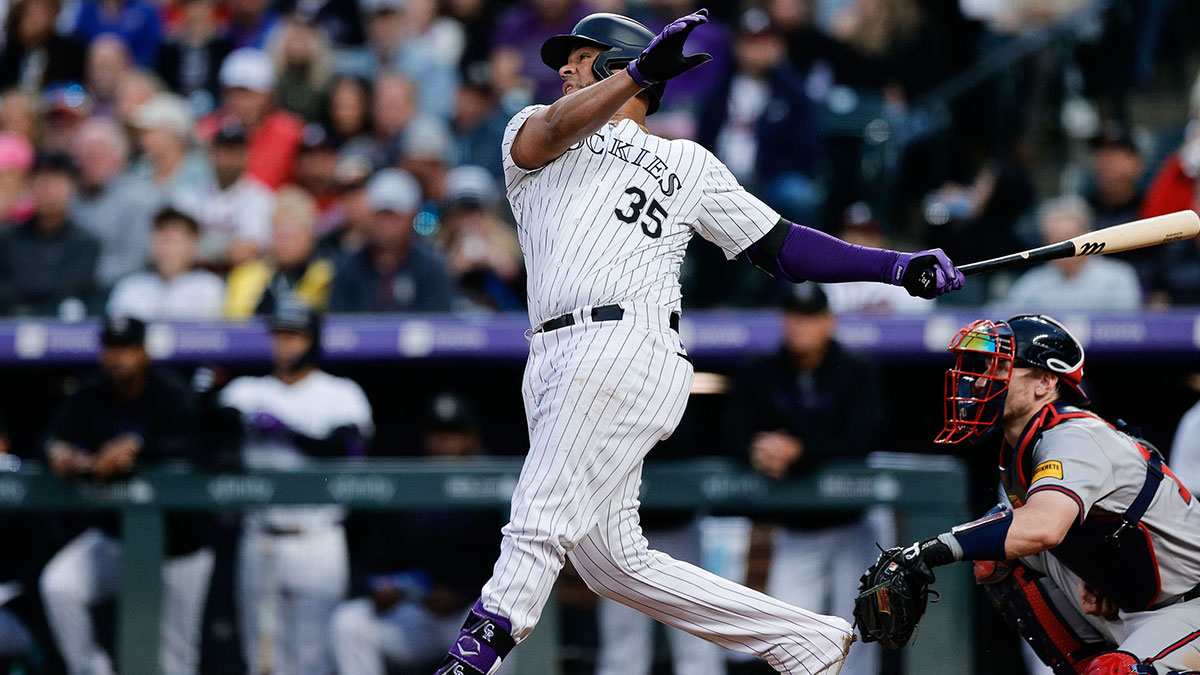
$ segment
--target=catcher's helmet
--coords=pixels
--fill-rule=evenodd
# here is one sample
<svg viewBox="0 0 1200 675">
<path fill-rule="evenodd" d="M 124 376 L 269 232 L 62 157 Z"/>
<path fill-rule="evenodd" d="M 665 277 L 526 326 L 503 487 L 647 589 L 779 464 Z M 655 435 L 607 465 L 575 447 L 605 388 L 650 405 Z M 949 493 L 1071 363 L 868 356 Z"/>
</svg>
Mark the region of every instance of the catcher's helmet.
<svg viewBox="0 0 1200 675">
<path fill-rule="evenodd" d="M 965 440 L 982 441 L 994 435 L 1003 414 L 1005 400 L 1014 367 L 1043 368 L 1057 374 L 1067 401 L 1087 405 L 1088 399 L 1081 386 L 1085 353 L 1080 343 L 1062 324 L 1045 315 L 1017 315 L 1005 321 L 979 320 L 965 327 L 956 334 L 948 349 L 958 357 L 955 366 L 946 372 L 944 406 L 945 426 L 934 443 L 956 443 Z M 1013 367 L 1002 367 L 1006 361 Z"/>
<path fill-rule="evenodd" d="M 1015 366 L 1040 367 L 1054 372 L 1083 405 L 1090 401 L 1081 386 L 1084 362 L 1084 351 L 1082 345 L 1062 324 L 1045 315 L 1019 315 L 1006 320 L 1015 338 Z"/>
<path fill-rule="evenodd" d="M 593 59 L 592 70 L 598 80 L 607 78 L 636 59 L 656 36 L 651 30 L 636 20 L 614 13 L 594 13 L 580 20 L 570 34 L 555 35 L 546 40 L 541 49 L 541 57 L 544 63 L 556 71 L 566 64 L 572 50 L 581 46 L 590 45 L 606 50 Z M 646 89 L 649 95 L 648 115 L 654 113 L 658 108 L 665 89 L 665 82 L 661 82 Z"/>
</svg>

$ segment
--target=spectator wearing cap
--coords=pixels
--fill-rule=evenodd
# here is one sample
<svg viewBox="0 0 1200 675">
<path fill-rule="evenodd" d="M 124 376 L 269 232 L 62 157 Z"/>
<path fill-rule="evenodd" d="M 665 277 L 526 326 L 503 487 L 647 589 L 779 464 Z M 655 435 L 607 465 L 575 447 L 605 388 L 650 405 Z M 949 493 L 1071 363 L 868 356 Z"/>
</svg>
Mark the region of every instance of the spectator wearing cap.
<svg viewBox="0 0 1200 675">
<path fill-rule="evenodd" d="M 224 315 L 234 320 L 273 313 L 283 302 L 296 300 L 323 312 L 328 306 L 329 294 L 334 275 L 334 264 L 316 255 L 315 227 L 318 215 L 315 200 L 301 189 L 289 185 L 279 192 L 272 222 L 272 239 L 266 258 L 241 264 L 229 273 Z"/>
<path fill-rule="evenodd" d="M 307 16 L 299 12 L 294 12 L 281 22 L 268 41 L 267 50 L 273 60 L 278 79 L 276 87 L 276 98 L 281 109 L 289 111 L 303 119 L 310 122 L 318 119 L 333 77 L 333 56 L 328 39 Z"/>
<path fill-rule="evenodd" d="M 768 479 L 786 484 L 813 472 L 834 459 L 861 459 L 876 448 L 886 415 L 878 367 L 847 350 L 835 339 L 836 319 L 820 286 L 806 283 L 791 287 L 783 302 L 783 343 L 777 353 L 757 361 L 738 375 L 728 398 L 725 421 L 729 452 L 734 456 L 748 458 L 751 468 Z M 886 546 L 894 535 L 879 519 L 857 509 L 825 511 L 819 514 L 780 513 L 765 520 L 773 525 L 772 554 L 767 577 L 768 595 L 818 612 L 851 618 L 859 573 L 877 557 L 876 541 Z M 841 671 L 847 675 L 878 674 L 880 649 L 871 645 L 854 647 Z"/>
<path fill-rule="evenodd" d="M 562 95 L 562 82 L 556 71 L 545 67 L 540 56 L 540 41 L 529 37 L 570 33 L 578 21 L 589 13 L 587 7 L 577 0 L 537 0 L 533 2 L 514 4 L 500 15 L 493 33 L 493 50 L 490 58 L 495 86 L 502 100 L 522 98 L 539 103 L 552 103 Z"/>
<path fill-rule="evenodd" d="M 62 316 L 66 318 L 81 318 L 95 293 L 95 276 L 100 250 L 99 242 L 72 220 L 70 209 L 75 188 L 76 172 L 70 157 L 63 154 L 43 154 L 35 161 L 31 183 L 34 206 L 33 215 L 22 224 L 0 230 L 0 315 L 19 315 Z"/>
<path fill-rule="evenodd" d="M 97 284 L 106 293 L 119 278 L 144 268 L 148 261 L 148 242 L 153 214 L 158 207 L 156 196 L 126 172 L 129 153 L 128 141 L 122 130 L 111 119 L 96 117 L 84 122 L 77 136 L 74 157 L 79 168 L 80 182 L 72 212 L 76 222 L 100 241 L 101 251 L 97 272 Z"/>
<path fill-rule="evenodd" d="M 204 196 L 212 192 L 216 180 L 207 156 L 201 151 L 192 147 L 193 120 L 190 106 L 184 98 L 174 94 L 159 93 L 137 109 L 133 121 L 142 154 L 131 170 L 133 176 L 156 195 L 156 205 L 173 207 L 191 213 L 199 213 L 203 210 L 200 202 Z"/>
<path fill-rule="evenodd" d="M 499 105 L 486 64 L 473 64 L 468 70 L 465 78 L 456 95 L 451 125 L 454 140 L 453 161 L 454 166 L 467 165 L 481 166 L 492 172 L 500 180 L 504 180 L 500 152 L 501 143 L 508 118 Z"/>
<path fill-rule="evenodd" d="M 520 310 L 525 308 L 525 277 L 521 250 L 514 228 L 500 216 L 500 191 L 495 179 L 483 167 L 463 166 L 451 170 L 446 178 L 446 193 L 442 224 L 437 233 L 438 241 L 444 251 L 449 270 L 454 276 L 465 298 L 474 305 L 495 310 Z"/>
<path fill-rule="evenodd" d="M 5 22 L 6 34 L 4 49 L 0 51 L 0 88 L 19 88 L 32 94 L 40 93 L 49 83 L 81 80 L 83 73 L 84 51 L 79 42 L 72 38 L 60 35 L 55 30 L 56 18 L 61 8 L 58 0 L 22 0 L 11 5 Z"/>
<path fill-rule="evenodd" d="M 216 180 L 214 191 L 204 196 L 198 219 L 201 225 L 200 256 L 202 261 L 218 266 L 237 265 L 257 258 L 269 243 L 272 217 L 275 207 L 275 195 L 269 188 L 247 171 L 248 143 L 244 130 L 238 122 L 230 122 L 218 131 L 212 142 L 209 154 Z"/>
<path fill-rule="evenodd" d="M 763 10 L 753 9 L 742 14 L 733 48 L 734 68 L 715 89 L 701 115 L 697 140 L 716 154 L 742 183 L 763 196 L 768 204 L 802 223 L 818 224 L 824 191 L 814 176 L 815 165 L 822 152 L 823 138 L 817 106 L 808 96 L 802 77 L 787 61 L 787 44 Z"/>
<path fill-rule="evenodd" d="M 160 45 L 163 31 L 157 8 L 144 0 L 81 0 L 75 22 L 74 35 L 82 43 L 89 45 L 102 36 L 111 35 L 117 37 L 128 47 L 128 51 L 137 63 L 145 67 L 152 67 Z"/>
<path fill-rule="evenodd" d="M 1090 143 L 1090 171 L 1083 195 L 1094 213 L 1094 229 L 1100 229 L 1137 219 L 1144 196 L 1144 184 L 1145 170 L 1141 154 L 1133 139 L 1127 126 L 1115 120 L 1105 123 Z"/>
<path fill-rule="evenodd" d="M 111 115 L 114 109 L 120 81 L 131 68 L 131 56 L 127 45 L 119 36 L 112 34 L 103 34 L 91 41 L 87 48 L 83 85 L 92 102 L 94 114 Z"/>
<path fill-rule="evenodd" d="M 334 171 L 334 182 L 339 198 L 330 215 L 332 226 L 321 239 L 318 246 L 323 255 L 335 261 L 359 251 L 366 245 L 373 216 L 373 211 L 368 201 L 366 187 L 372 168 L 370 160 L 362 155 L 349 154 L 339 158 Z"/>
<path fill-rule="evenodd" d="M 81 84 L 75 82 L 62 82 L 47 87 L 43 95 L 42 108 L 42 128 L 37 143 L 38 150 L 69 153 L 74 151 L 76 138 L 79 129 L 92 113 L 92 102 Z"/>
<path fill-rule="evenodd" d="M 145 348 L 145 324 L 135 318 L 113 317 L 106 319 L 100 338 L 99 371 L 82 380 L 77 390 L 65 398 L 49 430 L 45 451 L 51 471 L 63 481 L 107 482 L 164 462 L 182 460 L 205 466 L 206 457 L 199 442 L 199 412 L 195 397 L 179 378 L 153 366 Z M 53 636 L 70 673 L 114 673 L 110 657 L 98 643 L 91 614 L 92 607 L 115 596 L 122 556 L 115 516 L 78 516 L 71 525 L 76 536 L 47 563 L 40 578 L 41 597 Z M 209 543 L 209 521 L 203 516 L 176 515 L 168 517 L 166 559 L 162 572 L 164 586 L 158 673 L 189 675 L 198 672 L 202 614 L 215 558 Z"/>
<path fill-rule="evenodd" d="M 901 287 L 861 282 L 848 282 L 843 284 L 823 284 L 822 288 L 828 298 L 830 308 L 835 315 L 847 313 L 887 314 L 898 313 L 926 313 L 933 310 L 936 304 L 910 295 Z M 852 244 L 870 247 L 892 247 L 887 238 L 881 225 L 865 202 L 855 202 L 845 210 L 837 236 Z"/>
<path fill-rule="evenodd" d="M 182 0 L 178 3 L 181 15 L 179 27 L 160 48 L 155 65 L 155 70 L 170 90 L 187 98 L 199 115 L 215 109 L 220 91 L 218 76 L 220 65 L 233 48 L 230 40 L 218 30 L 215 0 Z"/>
<path fill-rule="evenodd" d="M 106 312 L 111 316 L 130 316 L 146 321 L 188 320 L 213 320 L 221 318 L 225 289 L 224 280 L 209 271 L 196 268 L 199 225 L 189 214 L 168 207 L 160 211 L 154 217 L 150 246 L 151 265 L 149 269 L 131 274 L 118 281 L 109 297 Z"/>
<path fill-rule="evenodd" d="M 211 138 L 220 127 L 231 122 L 239 122 L 249 140 L 249 153 L 247 159 L 247 171 L 274 191 L 289 180 L 302 134 L 303 121 L 291 113 L 275 108 L 274 95 L 276 84 L 275 68 L 270 56 L 261 50 L 245 48 L 236 50 L 227 56 L 220 69 L 220 81 L 222 88 L 222 107 L 201 120 L 197 131 L 201 138 Z"/>
<path fill-rule="evenodd" d="M 28 189 L 29 172 L 33 166 L 34 148 L 27 138 L 11 131 L 0 131 L 0 226 L 26 221 L 33 212 L 34 204 Z"/>
<path fill-rule="evenodd" d="M 498 552 L 502 520 L 486 512 L 427 510 L 420 513 L 362 516 L 363 546 L 356 551 L 356 573 L 351 578 L 351 599 L 339 604 L 328 627 L 339 675 L 384 675 L 391 666 L 434 667 L 442 655 L 438 647 L 457 638 L 462 614 L 471 604 L 491 572 L 490 555 Z M 455 393 L 440 393 L 432 400 L 424 430 L 424 452 L 428 458 L 454 463 L 483 453 L 479 425 L 469 400 Z M 507 666 L 500 671 L 509 674 L 514 669 Z"/>
<path fill-rule="evenodd" d="M 400 148 L 399 167 L 411 174 L 417 180 L 423 194 L 428 202 L 422 210 L 435 213 L 445 193 L 445 182 L 452 152 L 452 140 L 448 125 L 440 120 L 426 116 L 419 116 L 407 127 L 401 141 Z"/>
<path fill-rule="evenodd" d="M 1000 303 L 1004 309 L 1023 312 L 1041 312 L 1052 314 L 1067 311 L 1134 310 L 1142 306 L 1142 291 L 1137 273 L 1130 263 L 1107 256 L 1086 256 L 1055 260 L 1045 265 L 1036 266 L 1023 273 L 1014 283 Z M 1076 237 L 1093 229 L 1091 209 L 1083 198 L 1070 195 L 1045 202 L 1038 212 L 1038 227 L 1043 243 L 1050 244 Z"/>
<path fill-rule="evenodd" d="M 367 185 L 367 200 L 373 212 L 366 247 L 357 253 L 347 256 L 338 264 L 330 305 L 334 312 L 417 312 L 450 311 L 457 301 L 457 290 L 453 280 L 435 251 L 418 237 L 413 227 L 413 219 L 420 204 L 421 196 L 417 181 L 405 172 L 386 168 L 374 175 Z"/>
<path fill-rule="evenodd" d="M 335 172 L 338 161 L 337 149 L 330 133 L 320 123 L 311 123 L 305 126 L 294 174 L 294 184 L 302 189 L 315 199 L 318 212 L 317 235 L 325 235 L 335 224 L 340 194 L 335 185 Z"/>
</svg>

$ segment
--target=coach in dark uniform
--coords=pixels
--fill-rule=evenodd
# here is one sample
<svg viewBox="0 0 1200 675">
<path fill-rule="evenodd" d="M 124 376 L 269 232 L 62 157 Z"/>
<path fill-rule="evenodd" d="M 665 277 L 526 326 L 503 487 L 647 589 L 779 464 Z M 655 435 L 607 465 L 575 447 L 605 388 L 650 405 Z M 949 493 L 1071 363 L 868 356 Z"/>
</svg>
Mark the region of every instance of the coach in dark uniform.
<svg viewBox="0 0 1200 675">
<path fill-rule="evenodd" d="M 46 454 L 52 471 L 61 479 L 90 479 L 102 482 L 122 479 L 139 469 L 169 460 L 199 460 L 197 406 L 193 395 L 180 379 L 153 367 L 145 348 L 145 324 L 133 318 L 108 318 L 103 328 L 99 372 L 83 380 L 78 390 L 65 399 L 48 435 Z M 70 673 L 111 674 L 111 659 L 96 642 L 89 607 L 115 595 L 122 556 L 112 517 L 88 518 L 75 524 L 82 531 L 50 560 L 39 580 L 46 613 L 56 642 Z M 168 520 L 168 558 L 163 571 L 164 584 L 161 673 L 196 673 L 203 606 L 213 565 L 213 553 L 206 545 L 206 529 L 193 518 L 178 516 Z"/>
<path fill-rule="evenodd" d="M 814 472 L 829 460 L 862 458 L 870 452 L 884 419 L 880 378 L 876 366 L 849 352 L 834 339 L 836 321 L 823 290 L 814 283 L 792 286 L 783 303 L 784 343 L 779 352 L 747 368 L 731 392 L 726 426 L 731 452 L 746 456 L 755 470 L 778 481 Z M 772 560 L 768 574 L 768 594 L 788 603 L 848 618 L 852 613 L 855 585 L 863 562 L 870 563 L 877 555 L 874 542 L 890 540 L 891 536 L 859 510 L 763 516 L 775 525 Z M 851 675 L 878 672 L 877 649 L 859 647 L 851 650 L 842 673 Z"/>
</svg>

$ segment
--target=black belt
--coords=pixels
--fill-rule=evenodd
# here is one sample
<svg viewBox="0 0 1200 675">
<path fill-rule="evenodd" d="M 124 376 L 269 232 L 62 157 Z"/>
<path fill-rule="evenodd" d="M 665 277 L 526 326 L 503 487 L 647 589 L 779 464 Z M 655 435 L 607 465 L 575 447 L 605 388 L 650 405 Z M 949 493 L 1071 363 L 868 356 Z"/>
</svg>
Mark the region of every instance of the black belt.
<svg viewBox="0 0 1200 675">
<path fill-rule="evenodd" d="M 625 310 L 619 305 L 613 304 L 593 307 L 590 312 L 592 321 L 620 321 L 624 316 Z M 575 325 L 576 321 L 573 314 L 569 313 L 546 321 L 539 326 L 538 332 L 548 332 Z M 679 332 L 680 316 L 679 312 L 671 312 L 669 319 L 669 326 L 673 331 Z"/>
<path fill-rule="evenodd" d="M 1181 602 L 1188 602 L 1197 598 L 1200 598 L 1200 584 L 1189 591 L 1183 594 L 1181 598 Z"/>
</svg>

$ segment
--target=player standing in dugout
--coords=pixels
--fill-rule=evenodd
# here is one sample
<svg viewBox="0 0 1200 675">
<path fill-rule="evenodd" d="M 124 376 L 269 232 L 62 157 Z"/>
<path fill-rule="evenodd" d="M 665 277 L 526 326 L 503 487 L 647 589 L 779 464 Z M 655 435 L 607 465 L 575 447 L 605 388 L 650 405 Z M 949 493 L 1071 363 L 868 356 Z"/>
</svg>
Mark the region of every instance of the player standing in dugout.
<svg viewBox="0 0 1200 675">
<path fill-rule="evenodd" d="M 552 105 L 526 107 L 508 123 L 502 146 L 507 195 L 516 218 L 528 275 L 531 348 L 522 385 L 531 445 L 517 486 L 495 569 L 438 674 L 494 674 L 503 658 L 533 630 L 567 555 L 592 591 L 727 648 L 763 658 L 778 672 L 809 675 L 837 673 L 855 636 L 848 621 L 800 609 L 649 549 L 640 529 L 637 508 L 643 458 L 654 445 L 671 434 L 683 415 L 693 376 L 692 364 L 679 338 L 680 268 L 689 239 L 697 233 L 722 248 L 729 259 L 739 258 L 792 282 L 874 281 L 904 286 L 909 292 L 930 299 L 963 286 L 963 276 L 940 250 L 906 253 L 855 246 L 785 219 L 742 188 L 724 165 L 695 142 L 654 137 L 644 127 L 645 118 L 659 107 L 666 81 L 711 59 L 707 54 L 684 56 L 683 45 L 690 32 L 707 21 L 706 9 L 674 21 L 657 36 L 640 23 L 616 14 L 590 14 L 570 34 L 551 37 L 542 45 L 542 60 L 563 78 L 563 97 Z"/>
</svg>

